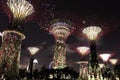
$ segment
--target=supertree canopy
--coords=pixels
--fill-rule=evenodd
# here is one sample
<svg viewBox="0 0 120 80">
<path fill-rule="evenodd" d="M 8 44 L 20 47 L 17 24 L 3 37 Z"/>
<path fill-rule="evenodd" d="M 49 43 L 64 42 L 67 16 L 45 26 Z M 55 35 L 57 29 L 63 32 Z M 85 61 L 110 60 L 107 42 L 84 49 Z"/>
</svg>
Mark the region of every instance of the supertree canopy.
<svg viewBox="0 0 120 80">
<path fill-rule="evenodd" d="M 82 55 L 83 56 L 87 54 L 89 50 L 89 47 L 83 46 L 79 46 L 81 47 L 77 47 L 77 49 L 76 49 L 78 53 Z"/>
<path fill-rule="evenodd" d="M 58 69 L 65 68 L 66 66 L 66 50 L 65 45 L 66 47 L 65 42 L 67 38 L 70 34 L 71 32 L 71 28 L 70 30 L 71 26 L 65 22 L 61 21 L 57 20 L 59 21 L 57 21 L 52 24 L 51 25 L 49 29 L 49 31 L 55 38 L 56 44 L 55 45 L 55 49 L 53 61 L 54 61 L 53 66 L 53 68 Z"/>
<path fill-rule="evenodd" d="M 118 59 L 110 59 L 109 62 L 110 60 L 111 64 L 115 65 L 118 61 Z"/>
<path fill-rule="evenodd" d="M 98 35 L 101 31 L 101 28 L 97 26 L 92 26 L 84 28 L 82 32 L 86 35 L 89 40 L 96 40 L 98 36 Z"/>
<path fill-rule="evenodd" d="M 79 72 L 79 76 L 78 80 L 87 80 L 88 78 L 88 61 L 84 61 L 86 60 L 77 62 L 76 63 L 80 65 Z"/>
<path fill-rule="evenodd" d="M 34 12 L 34 8 L 33 7 L 28 1 L 24 0 L 8 0 L 7 5 L 8 5 L 10 9 L 13 14 L 14 19 L 18 20 L 22 20 L 26 18 L 28 16 Z"/>
<path fill-rule="evenodd" d="M 9 8 L 12 13 L 12 17 L 13 15 L 12 19 L 11 24 L 8 28 L 7 30 L 3 31 L 2 36 L 2 44 L 0 54 L 1 52 L 0 59 L 1 57 L 0 64 L 0 70 L 3 75 L 4 75 L 5 79 L 8 79 L 15 80 L 19 78 L 19 72 L 18 68 L 20 67 L 18 67 L 20 62 L 20 58 L 21 48 L 22 40 L 26 39 L 25 38 L 25 36 L 22 32 L 23 30 L 22 26 L 23 27 L 22 25 L 24 20 L 26 17 L 34 12 L 33 6 L 27 1 L 25 0 L 8 0 L 7 3 L 7 4 Z"/>
<path fill-rule="evenodd" d="M 21 32 L 23 31 L 23 23 L 26 17 L 30 15 L 34 12 L 34 8 L 33 8 L 32 4 L 25 0 L 8 0 L 7 3 L 8 6 L 12 14 L 12 17 L 11 26 L 9 26 L 10 29 L 15 30 Z"/>
</svg>

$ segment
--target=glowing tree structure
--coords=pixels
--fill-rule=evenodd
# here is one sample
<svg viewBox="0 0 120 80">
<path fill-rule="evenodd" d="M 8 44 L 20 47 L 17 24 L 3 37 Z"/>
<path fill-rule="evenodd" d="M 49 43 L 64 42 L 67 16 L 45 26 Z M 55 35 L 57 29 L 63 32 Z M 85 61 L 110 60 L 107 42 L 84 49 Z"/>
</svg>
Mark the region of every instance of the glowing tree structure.
<svg viewBox="0 0 120 80">
<path fill-rule="evenodd" d="M 79 54 L 84 57 L 86 55 L 89 53 L 89 47 L 83 46 L 79 46 L 81 47 L 77 47 L 76 50 L 78 53 Z"/>
<path fill-rule="evenodd" d="M 115 80 L 116 77 L 114 69 L 114 66 L 117 64 L 118 60 L 119 59 L 111 59 L 108 61 L 112 64 L 112 68 L 111 72 L 112 70 L 112 75 Z"/>
<path fill-rule="evenodd" d="M 111 54 L 107 53 L 102 53 L 104 54 L 99 54 L 99 56 L 103 61 L 105 64 L 106 64 L 111 56 Z"/>
<path fill-rule="evenodd" d="M 79 78 L 78 80 L 88 80 L 88 61 L 78 61 L 80 62 L 75 62 L 80 65 Z"/>
<path fill-rule="evenodd" d="M 100 32 L 101 32 L 101 28 L 97 26 L 91 26 L 84 28 L 82 31 L 83 35 L 84 33 L 90 41 L 90 52 L 89 65 L 89 73 L 90 77 L 89 80 L 95 79 L 96 80 L 98 76 L 98 71 L 99 73 L 98 69 L 99 71 L 98 66 L 99 66 L 98 63 L 98 58 L 96 48 L 96 39 L 97 39 Z"/>
<path fill-rule="evenodd" d="M 99 54 L 99 57 L 103 60 L 104 64 L 103 71 L 102 70 L 103 76 L 103 78 L 105 78 L 109 80 L 110 79 L 109 75 L 111 74 L 107 72 L 111 72 L 107 70 L 111 70 L 110 69 L 107 63 L 111 56 L 111 54 L 107 53 L 102 53 L 104 54 Z"/>
<path fill-rule="evenodd" d="M 65 45 L 66 47 L 65 43 L 67 38 L 70 34 L 71 32 L 71 28 L 70 30 L 71 26 L 65 22 L 61 21 L 57 21 L 55 22 L 50 26 L 49 31 L 55 38 L 56 43 L 55 46 L 54 56 L 53 61 L 54 61 L 53 68 L 56 69 L 61 69 L 66 67 L 66 50 Z"/>
<path fill-rule="evenodd" d="M 31 55 L 29 68 L 30 74 L 30 76 L 31 80 L 33 76 L 32 77 L 33 73 L 33 66 L 34 56 L 39 50 L 39 48 L 35 47 L 28 47 L 28 49 Z"/>
<path fill-rule="evenodd" d="M 83 59 L 80 60 L 82 61 L 76 62 L 80 65 L 79 78 L 79 79 L 86 80 L 88 75 L 88 66 L 87 68 L 88 64 L 88 61 L 86 61 Z M 90 47 L 83 46 L 79 46 L 81 47 L 77 47 L 77 49 L 76 49 L 79 54 L 83 57 L 88 54 L 89 48 Z"/>
<path fill-rule="evenodd" d="M 38 69 L 38 61 L 39 60 L 35 59 L 33 61 L 33 71 L 37 69 Z"/>
<path fill-rule="evenodd" d="M 8 6 L 12 14 L 12 17 L 11 24 L 7 30 L 3 31 L 2 36 L 2 43 L 0 55 L 0 72 L 6 77 L 9 79 L 13 80 L 17 80 L 15 79 L 18 78 L 19 71 L 18 70 L 20 59 L 19 61 L 20 57 L 21 49 L 22 40 L 26 39 L 25 38 L 25 35 L 21 32 L 23 32 L 23 25 L 22 27 L 25 18 L 34 12 L 33 6 L 28 2 L 25 0 L 8 0 L 7 3 Z"/>
<path fill-rule="evenodd" d="M 110 61 L 112 65 L 116 65 L 116 64 L 118 61 L 118 59 L 111 59 L 108 61 Z"/>
</svg>

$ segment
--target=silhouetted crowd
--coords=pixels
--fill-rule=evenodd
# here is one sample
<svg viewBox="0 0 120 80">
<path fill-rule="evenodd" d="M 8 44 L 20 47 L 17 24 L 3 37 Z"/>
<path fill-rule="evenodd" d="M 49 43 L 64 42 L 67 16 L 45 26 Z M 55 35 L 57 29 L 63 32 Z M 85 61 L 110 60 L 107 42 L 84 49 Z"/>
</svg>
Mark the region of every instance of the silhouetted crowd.
<svg viewBox="0 0 120 80">
<path fill-rule="evenodd" d="M 33 71 L 32 80 L 75 80 L 79 77 L 79 73 L 78 73 L 72 68 L 67 67 L 63 69 L 49 69 L 44 67 L 43 66 L 39 72 L 37 69 Z M 22 80 L 30 80 L 31 78 L 31 77 L 30 73 L 25 70 L 27 69 L 20 69 L 19 74 L 20 72 L 20 76 Z"/>
</svg>

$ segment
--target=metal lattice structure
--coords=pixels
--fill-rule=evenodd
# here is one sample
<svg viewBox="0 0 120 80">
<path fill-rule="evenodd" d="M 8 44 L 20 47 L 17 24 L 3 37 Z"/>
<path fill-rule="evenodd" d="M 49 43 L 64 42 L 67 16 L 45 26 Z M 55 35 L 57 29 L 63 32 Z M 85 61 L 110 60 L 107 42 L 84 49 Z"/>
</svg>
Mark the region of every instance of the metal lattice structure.
<svg viewBox="0 0 120 80">
<path fill-rule="evenodd" d="M 49 30 L 51 34 L 55 37 L 56 44 L 55 45 L 54 55 L 53 62 L 54 60 L 53 67 L 53 68 L 58 69 L 65 68 L 66 66 L 66 49 L 65 45 L 66 47 L 65 42 L 67 38 L 70 34 L 71 33 L 70 26 L 70 25 L 64 22 L 59 22 L 59 21 L 55 23 L 54 23 L 51 25 Z"/>
</svg>

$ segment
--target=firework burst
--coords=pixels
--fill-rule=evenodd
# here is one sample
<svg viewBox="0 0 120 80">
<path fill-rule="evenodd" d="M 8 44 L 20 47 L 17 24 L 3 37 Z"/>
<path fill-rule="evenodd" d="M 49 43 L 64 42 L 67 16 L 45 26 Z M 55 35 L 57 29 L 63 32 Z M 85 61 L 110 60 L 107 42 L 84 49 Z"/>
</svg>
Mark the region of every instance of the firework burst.
<svg viewBox="0 0 120 80">
<path fill-rule="evenodd" d="M 18 20 L 22 20 L 26 18 L 26 17 L 30 15 L 34 12 L 34 8 L 33 8 L 32 4 L 25 0 L 8 0 L 7 3 L 7 4 L 11 11 L 13 15 L 14 19 Z"/>
</svg>

